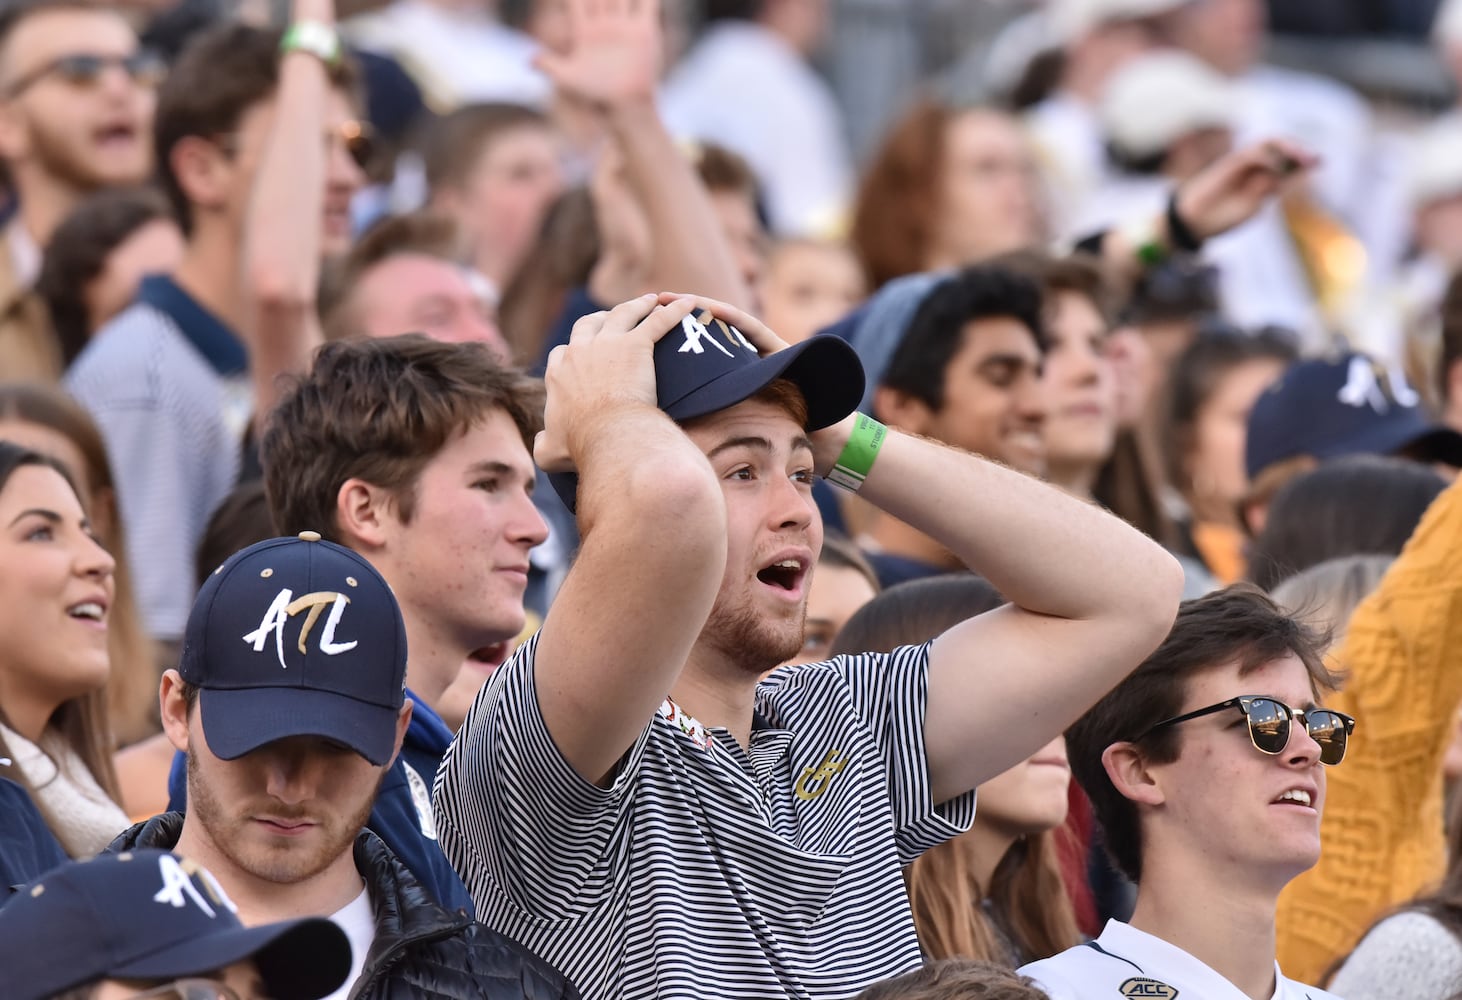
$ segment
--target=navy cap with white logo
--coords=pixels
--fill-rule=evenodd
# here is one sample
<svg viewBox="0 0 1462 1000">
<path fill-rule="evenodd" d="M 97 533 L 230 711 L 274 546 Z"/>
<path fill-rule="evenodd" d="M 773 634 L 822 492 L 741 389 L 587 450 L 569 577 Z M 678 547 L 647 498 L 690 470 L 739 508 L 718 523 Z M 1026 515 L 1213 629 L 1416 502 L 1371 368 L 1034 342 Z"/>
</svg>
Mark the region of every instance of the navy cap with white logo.
<svg viewBox="0 0 1462 1000">
<path fill-rule="evenodd" d="M 787 379 L 798 387 L 808 405 L 808 432 L 833 425 L 854 411 L 863 397 L 865 376 L 859 356 L 844 339 L 831 335 L 818 335 L 762 358 L 752 343 L 736 328 L 704 310 L 687 318 L 655 345 L 653 353 L 658 407 L 680 423 L 727 409 L 751 397 L 776 379 Z M 558 473 L 549 477 L 560 498 L 573 511 L 578 479 L 575 473 Z"/>
<path fill-rule="evenodd" d="M 269 995 L 280 1000 L 316 1000 L 334 993 L 345 981 L 351 969 L 351 946 L 343 930 L 326 918 L 309 918 L 246 928 L 236 915 L 234 906 L 211 875 L 190 861 L 165 851 L 146 849 L 69 863 L 40 877 L 0 907 L 0 977 L 7 1000 L 37 1000 L 102 980 L 167 980 L 205 976 L 242 961 L 253 960 Z"/>
<path fill-rule="evenodd" d="M 234 760 L 272 741 L 295 736 L 319 736 L 345 745 L 378 766 L 388 763 L 394 750 L 397 719 L 404 697 L 407 646 L 403 621 L 396 599 L 380 574 L 361 556 L 308 530 L 297 537 L 266 540 L 233 555 L 209 577 L 197 596 L 187 624 L 179 670 L 182 679 L 200 688 L 199 706 L 204 736 L 214 756 Z"/>
<path fill-rule="evenodd" d="M 1421 399 L 1399 370 L 1389 369 L 1364 354 L 1351 353 L 1335 359 L 1313 359 L 1294 363 L 1258 397 L 1248 417 L 1245 463 L 1250 479 L 1274 464 L 1303 455 L 1323 460 L 1363 454 L 1385 455 L 1405 452 L 1410 457 L 1462 467 L 1462 434 L 1433 422 L 1423 408 Z"/>
</svg>

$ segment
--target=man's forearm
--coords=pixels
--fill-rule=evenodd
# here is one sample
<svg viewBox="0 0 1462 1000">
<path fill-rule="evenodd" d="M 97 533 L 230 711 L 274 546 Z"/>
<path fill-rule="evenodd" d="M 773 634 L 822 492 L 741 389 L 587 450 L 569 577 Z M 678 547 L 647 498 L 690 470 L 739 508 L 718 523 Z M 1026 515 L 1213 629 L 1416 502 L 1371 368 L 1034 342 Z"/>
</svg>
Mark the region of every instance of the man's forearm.
<svg viewBox="0 0 1462 1000">
<path fill-rule="evenodd" d="M 970 568 L 988 579 L 1008 600 L 1028 611 L 1076 621 L 1115 611 L 1131 611 L 1134 602 L 1151 602 L 1179 572 L 1174 560 L 1154 542 L 1114 516 L 1028 476 L 951 448 L 891 430 L 859 495 L 939 542 Z"/>
</svg>

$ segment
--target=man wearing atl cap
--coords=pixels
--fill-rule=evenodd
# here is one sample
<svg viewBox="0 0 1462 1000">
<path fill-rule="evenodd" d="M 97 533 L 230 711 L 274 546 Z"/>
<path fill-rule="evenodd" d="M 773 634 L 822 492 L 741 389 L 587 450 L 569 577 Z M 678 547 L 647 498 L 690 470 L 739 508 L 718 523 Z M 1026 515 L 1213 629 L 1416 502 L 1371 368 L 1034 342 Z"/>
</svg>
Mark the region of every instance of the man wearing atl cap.
<svg viewBox="0 0 1462 1000">
<path fill-rule="evenodd" d="M 1262 530 L 1270 499 L 1287 482 L 1328 459 L 1365 454 L 1393 455 L 1418 461 L 1462 468 L 1462 433 L 1432 421 L 1423 408 L 1421 398 L 1399 369 L 1389 368 L 1365 354 L 1348 353 L 1334 359 L 1314 359 L 1296 362 L 1257 399 L 1248 417 L 1244 457 L 1251 488 L 1244 504 L 1244 518 L 1253 532 Z"/>
<path fill-rule="evenodd" d="M 1034 752 L 1126 674 L 1160 641 L 1174 617 L 1183 579 L 1175 560 L 1126 524 L 1020 473 L 883 427 L 852 411 L 864 394 L 861 367 L 845 341 L 821 335 L 789 348 L 761 323 L 726 305 L 687 297 L 645 296 L 583 320 L 548 362 L 545 424 L 534 455 L 577 511 L 585 542 L 542 628 L 487 684 L 442 765 L 435 796 L 442 845 L 472 891 L 481 918 L 557 963 L 588 997 L 852 997 L 868 984 L 922 964 L 900 868 L 971 822 L 974 786 Z M 761 685 L 758 679 L 801 648 L 808 578 L 823 537 L 810 486 L 821 474 L 942 542 L 1012 599 L 1010 606 L 959 626 L 927 645 L 782 669 Z"/>
<path fill-rule="evenodd" d="M 189 860 L 161 850 L 141 850 L 65 864 L 41 877 L 0 910 L 0 976 L 7 1000 L 82 1000 L 233 998 L 240 1000 L 319 1000 L 341 987 L 350 969 L 351 948 L 343 931 L 332 922 L 318 918 L 295 919 L 246 929 L 230 900 L 210 874 Z"/>
<path fill-rule="evenodd" d="M 122 834 L 112 848 L 175 847 L 213 870 L 249 925 L 300 912 L 331 917 L 350 937 L 353 959 L 350 977 L 335 997 L 372 998 L 403 995 L 422 998 L 559 997 L 575 995 L 560 976 L 515 943 L 438 904 L 377 836 L 363 828 L 386 770 L 399 752 L 412 712 L 403 694 L 407 650 L 403 621 L 389 586 L 364 558 L 307 530 L 295 538 L 272 539 L 247 548 L 224 563 L 201 588 L 188 621 L 179 669 L 165 672 L 161 687 L 162 724 L 175 746 L 187 754 L 188 813 L 165 813 Z"/>
</svg>

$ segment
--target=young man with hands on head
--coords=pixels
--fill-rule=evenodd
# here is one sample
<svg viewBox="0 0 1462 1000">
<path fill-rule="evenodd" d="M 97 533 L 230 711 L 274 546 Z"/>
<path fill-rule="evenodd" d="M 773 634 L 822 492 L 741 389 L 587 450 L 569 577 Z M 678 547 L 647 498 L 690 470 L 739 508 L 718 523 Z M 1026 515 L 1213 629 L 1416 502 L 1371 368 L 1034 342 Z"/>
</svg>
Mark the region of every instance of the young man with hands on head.
<svg viewBox="0 0 1462 1000">
<path fill-rule="evenodd" d="M 545 424 L 534 455 L 577 511 L 584 545 L 542 628 L 487 684 L 438 772 L 436 802 L 442 846 L 473 892 L 480 919 L 539 952 L 593 998 L 724 996 L 852 997 L 869 984 L 922 964 L 900 868 L 970 824 L 975 786 L 1040 748 L 1124 676 L 1162 639 L 1174 617 L 1183 580 L 1175 560 L 1122 521 L 996 464 L 884 428 L 853 410 L 864 393 L 861 365 L 843 340 L 821 335 L 789 348 L 759 321 L 721 302 L 668 295 L 642 297 L 584 319 L 548 362 Z M 923 646 L 788 668 L 758 680 L 801 648 L 808 578 L 823 537 L 810 487 L 821 474 L 940 540 L 1013 602 Z"/>
</svg>

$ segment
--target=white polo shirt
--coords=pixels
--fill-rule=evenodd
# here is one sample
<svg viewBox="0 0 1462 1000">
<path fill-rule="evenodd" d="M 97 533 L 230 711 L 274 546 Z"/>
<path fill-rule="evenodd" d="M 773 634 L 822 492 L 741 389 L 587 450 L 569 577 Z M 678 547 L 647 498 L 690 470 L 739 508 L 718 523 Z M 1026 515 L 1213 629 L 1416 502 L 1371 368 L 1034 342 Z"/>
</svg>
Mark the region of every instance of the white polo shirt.
<svg viewBox="0 0 1462 1000">
<path fill-rule="evenodd" d="M 744 748 L 724 729 L 705 726 L 668 702 L 648 723 L 607 789 L 583 780 L 560 755 L 541 717 L 533 678 L 536 635 L 489 679 L 442 764 L 435 795 L 440 843 L 470 889 L 482 921 L 522 943 L 565 974 L 588 1000 L 740 1000 L 849 998 L 874 982 L 918 968 L 922 962 L 901 870 L 929 848 L 965 830 L 974 817 L 974 792 L 936 806 L 931 797 L 924 737 L 929 645 L 781 669 L 758 688 L 751 746 Z"/>
<path fill-rule="evenodd" d="M 1245 994 L 1226 978 L 1177 946 L 1118 920 L 1109 920 L 1097 940 L 1073 947 L 1053 957 L 1028 964 L 1018 971 L 1034 980 L 1055 1000 L 1236 1000 L 1248 1000 Z M 1276 961 L 1275 968 L 1277 986 L 1271 1000 L 1341 1000 L 1334 994 L 1284 978 Z"/>
</svg>

